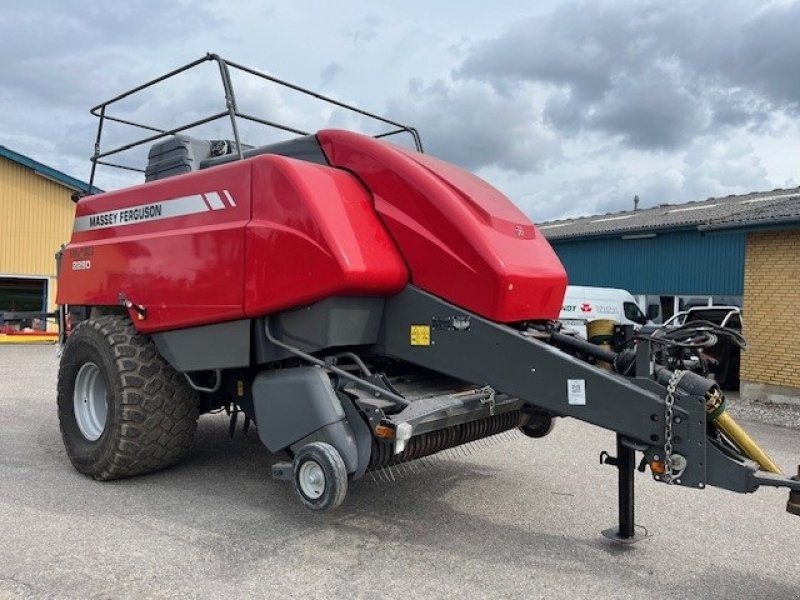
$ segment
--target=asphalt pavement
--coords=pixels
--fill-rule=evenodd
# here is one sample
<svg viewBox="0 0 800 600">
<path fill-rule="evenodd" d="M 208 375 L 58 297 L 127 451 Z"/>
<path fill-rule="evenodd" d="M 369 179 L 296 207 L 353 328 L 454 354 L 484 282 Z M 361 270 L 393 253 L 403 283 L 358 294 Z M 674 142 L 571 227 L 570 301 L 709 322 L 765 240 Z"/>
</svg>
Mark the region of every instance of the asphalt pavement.
<svg viewBox="0 0 800 600">
<path fill-rule="evenodd" d="M 599 535 L 616 520 L 616 479 L 614 469 L 598 465 L 599 451 L 614 449 L 614 434 L 573 420 L 562 420 L 549 437 L 533 441 L 518 435 L 467 455 L 440 458 L 417 473 L 398 474 L 391 484 L 364 479 L 352 484 L 343 506 L 327 515 L 308 512 L 293 497 L 289 483 L 270 479 L 270 465 L 279 460 L 260 445 L 255 431 L 229 439 L 224 415 L 202 416 L 192 456 L 182 464 L 164 472 L 103 484 L 77 474 L 63 452 L 55 409 L 56 359 L 53 346 L 0 346 L 0 598 L 592 598 L 800 598 L 800 518 L 785 513 L 787 491 L 767 488 L 747 496 L 714 489 L 693 490 L 657 484 L 646 474 L 637 474 L 637 519 L 653 536 L 633 546 L 622 546 Z M 772 425 L 744 423 L 783 469 L 794 472 L 800 459 L 800 432 Z"/>
</svg>

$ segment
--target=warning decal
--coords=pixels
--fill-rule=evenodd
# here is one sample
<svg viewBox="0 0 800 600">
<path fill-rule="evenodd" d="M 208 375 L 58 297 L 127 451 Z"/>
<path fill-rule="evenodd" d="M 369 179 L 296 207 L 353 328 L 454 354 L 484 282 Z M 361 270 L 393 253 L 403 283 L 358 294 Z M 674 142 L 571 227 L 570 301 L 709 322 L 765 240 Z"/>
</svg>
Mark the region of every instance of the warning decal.
<svg viewBox="0 0 800 600">
<path fill-rule="evenodd" d="M 432 328 L 428 325 L 411 325 L 410 330 L 410 344 L 413 346 L 427 346 L 431 345 L 430 332 Z"/>
</svg>

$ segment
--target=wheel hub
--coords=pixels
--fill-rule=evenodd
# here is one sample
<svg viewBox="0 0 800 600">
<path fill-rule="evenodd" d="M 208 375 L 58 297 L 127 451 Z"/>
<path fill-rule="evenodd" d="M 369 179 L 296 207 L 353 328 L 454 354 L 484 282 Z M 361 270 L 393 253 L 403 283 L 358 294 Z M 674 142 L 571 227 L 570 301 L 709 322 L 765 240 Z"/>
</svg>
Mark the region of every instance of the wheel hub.
<svg viewBox="0 0 800 600">
<path fill-rule="evenodd" d="M 320 465 L 314 461 L 307 461 L 301 466 L 298 476 L 298 481 L 300 488 L 304 495 L 310 499 L 316 499 L 322 496 L 325 490 L 325 475 Z"/>
<path fill-rule="evenodd" d="M 86 363 L 81 367 L 76 376 L 73 397 L 75 420 L 82 434 L 88 441 L 95 441 L 100 438 L 105 428 L 108 409 L 107 390 L 105 381 L 98 366 L 93 363 Z"/>
</svg>

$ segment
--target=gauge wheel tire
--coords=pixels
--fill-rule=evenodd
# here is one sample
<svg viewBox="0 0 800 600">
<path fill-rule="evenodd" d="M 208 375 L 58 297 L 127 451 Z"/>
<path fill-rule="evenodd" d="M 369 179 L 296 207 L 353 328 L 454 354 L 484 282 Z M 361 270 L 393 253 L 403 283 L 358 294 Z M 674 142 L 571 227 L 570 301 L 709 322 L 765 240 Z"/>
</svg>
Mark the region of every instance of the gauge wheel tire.
<svg viewBox="0 0 800 600">
<path fill-rule="evenodd" d="M 172 368 L 158 353 L 154 343 L 149 336 L 138 333 L 127 317 L 109 315 L 89 319 L 80 323 L 69 336 L 63 349 L 58 378 L 58 413 L 61 433 L 68 457 L 78 471 L 97 480 L 110 480 L 151 472 L 173 465 L 182 459 L 191 448 L 198 418 L 198 398 L 183 376 Z"/>
<path fill-rule="evenodd" d="M 332 445 L 322 442 L 313 442 L 302 447 L 295 454 L 293 464 L 293 483 L 295 492 L 304 506 L 312 510 L 318 511 L 331 510 L 339 506 L 346 496 L 348 482 L 348 478 L 345 464 L 340 454 Z"/>
<path fill-rule="evenodd" d="M 531 417 L 528 423 L 519 426 L 519 430 L 528 437 L 533 438 L 542 438 L 550 434 L 553 430 L 555 426 L 555 419 L 547 415 L 536 415 Z"/>
</svg>

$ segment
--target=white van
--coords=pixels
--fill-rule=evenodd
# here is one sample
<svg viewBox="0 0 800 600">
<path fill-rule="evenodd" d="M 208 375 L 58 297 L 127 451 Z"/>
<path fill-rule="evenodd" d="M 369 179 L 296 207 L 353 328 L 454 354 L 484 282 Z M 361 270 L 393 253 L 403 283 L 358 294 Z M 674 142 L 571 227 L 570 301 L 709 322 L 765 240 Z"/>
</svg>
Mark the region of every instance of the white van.
<svg viewBox="0 0 800 600">
<path fill-rule="evenodd" d="M 559 320 L 565 327 L 577 331 L 581 337 L 586 338 L 586 323 L 598 319 L 609 319 L 619 323 L 633 325 L 637 329 L 648 322 L 632 295 L 627 291 L 623 289 L 569 285 L 566 291 Z"/>
</svg>

